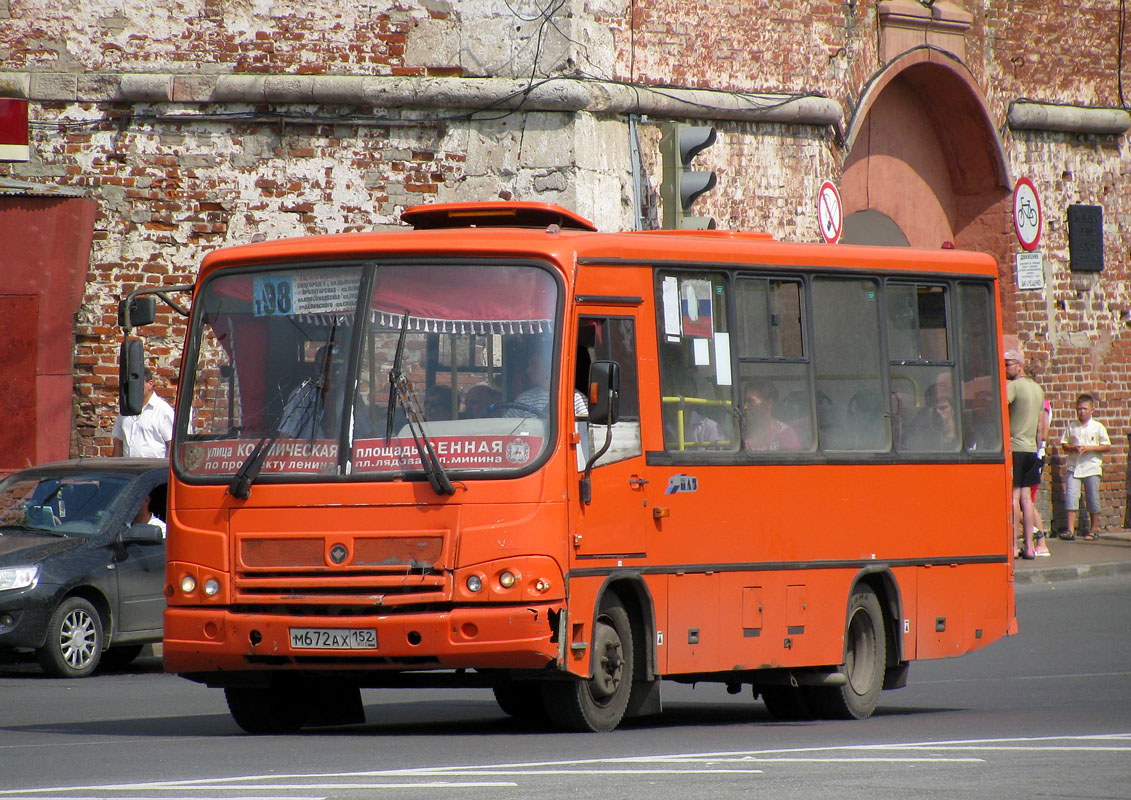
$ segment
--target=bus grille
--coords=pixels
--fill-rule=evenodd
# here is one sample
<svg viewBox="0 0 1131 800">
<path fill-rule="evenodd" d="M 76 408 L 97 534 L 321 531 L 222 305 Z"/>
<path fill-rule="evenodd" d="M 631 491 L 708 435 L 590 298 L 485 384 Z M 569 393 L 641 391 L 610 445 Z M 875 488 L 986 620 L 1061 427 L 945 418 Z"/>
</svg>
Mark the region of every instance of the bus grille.
<svg viewBox="0 0 1131 800">
<path fill-rule="evenodd" d="M 290 536 L 246 535 L 238 537 L 233 601 L 259 604 L 271 602 L 312 604 L 380 606 L 440 602 L 450 598 L 450 574 L 445 568 L 444 535 L 406 535 L 332 534 Z"/>
</svg>

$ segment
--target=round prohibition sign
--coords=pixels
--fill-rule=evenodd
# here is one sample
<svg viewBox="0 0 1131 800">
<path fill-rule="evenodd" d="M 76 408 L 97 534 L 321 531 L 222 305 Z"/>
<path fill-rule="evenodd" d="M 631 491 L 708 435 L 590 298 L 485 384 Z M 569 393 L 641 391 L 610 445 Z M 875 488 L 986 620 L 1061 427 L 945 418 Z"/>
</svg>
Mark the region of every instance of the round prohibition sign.
<svg viewBox="0 0 1131 800">
<path fill-rule="evenodd" d="M 818 219 L 822 236 L 827 243 L 834 244 L 838 242 L 842 234 L 843 228 L 843 220 L 841 199 L 838 191 L 834 184 L 829 181 L 825 181 L 820 188 L 818 196 Z"/>
<path fill-rule="evenodd" d="M 1037 246 L 1040 239 L 1043 219 L 1039 199 L 1035 186 L 1028 177 L 1020 177 L 1015 186 L 1013 196 L 1013 215 L 1016 234 L 1023 249 L 1027 251 L 1033 251 Z"/>
</svg>

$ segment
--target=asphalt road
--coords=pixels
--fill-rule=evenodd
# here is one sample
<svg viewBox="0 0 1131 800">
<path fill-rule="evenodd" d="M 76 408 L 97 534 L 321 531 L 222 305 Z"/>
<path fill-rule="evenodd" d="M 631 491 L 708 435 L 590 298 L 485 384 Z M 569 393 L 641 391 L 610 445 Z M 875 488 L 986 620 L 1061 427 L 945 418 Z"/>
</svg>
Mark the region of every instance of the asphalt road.
<svg viewBox="0 0 1131 800">
<path fill-rule="evenodd" d="M 665 684 L 662 716 L 630 723 L 610 734 L 557 734 L 522 729 L 499 711 L 488 691 L 366 691 L 366 725 L 284 737 L 246 737 L 230 719 L 220 693 L 162 673 L 153 658 L 125 671 L 74 681 L 49 680 L 32 664 L 0 667 L 0 800 L 103 800 L 305 800 L 309 798 L 487 798 L 642 797 L 657 800 L 745 797 L 804 798 L 1131 798 L 1131 576 L 1018 587 L 1021 634 L 965 658 L 913 664 L 908 688 L 883 694 L 878 714 L 864 722 L 775 723 L 750 695 L 728 696 L 721 687 Z"/>
</svg>

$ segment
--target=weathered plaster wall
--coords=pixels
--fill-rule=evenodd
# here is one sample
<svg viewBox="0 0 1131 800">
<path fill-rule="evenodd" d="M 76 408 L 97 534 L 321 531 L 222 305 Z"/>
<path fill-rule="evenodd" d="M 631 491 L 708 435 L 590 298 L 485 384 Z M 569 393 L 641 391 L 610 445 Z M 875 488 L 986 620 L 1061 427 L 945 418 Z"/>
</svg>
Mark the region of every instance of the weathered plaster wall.
<svg viewBox="0 0 1131 800">
<path fill-rule="evenodd" d="M 420 201 L 513 198 L 560 202 L 608 228 L 630 228 L 634 218 L 626 103 L 589 108 L 566 104 L 531 107 L 521 90 L 509 101 L 411 100 L 422 83 L 400 86 L 394 102 L 383 88 L 312 100 L 300 81 L 281 94 L 216 96 L 219 79 L 324 76 L 430 79 L 511 78 L 532 92 L 593 90 L 590 80 L 602 79 L 750 93 L 823 94 L 840 105 L 835 124 L 758 123 L 716 111 L 724 101 L 680 102 L 639 122 L 646 220 L 658 221 L 659 123 L 669 118 L 704 116 L 720 129 L 719 142 L 701 156 L 703 167 L 717 170 L 720 184 L 695 209 L 726 227 L 763 229 L 791 241 L 817 239 L 812 200 L 822 179 L 839 180 L 846 153 L 840 139 L 869 81 L 882 69 L 877 28 L 881 14 L 903 0 L 703 0 L 572 0 L 551 6 L 531 0 L 374 0 L 356 5 L 246 1 L 147 2 L 0 0 L 0 92 L 14 92 L 13 74 L 32 95 L 32 163 L 0 165 L 0 176 L 81 188 L 98 203 L 90 276 L 76 330 L 78 453 L 108 452 L 116 381 L 115 301 L 139 283 L 173 283 L 192 271 L 207 249 L 248 239 L 353 230 L 395 223 L 401 210 Z M 1041 190 L 1048 221 L 1044 236 L 1046 290 L 1018 292 L 1006 280 L 1006 325 L 1025 341 L 1064 421 L 1079 390 L 1098 390 L 1099 414 L 1117 441 L 1105 485 L 1108 524 L 1122 517 L 1127 423 L 1131 408 L 1128 312 L 1131 153 L 1127 134 L 1104 136 L 1009 130 L 1005 115 L 1015 99 L 1119 108 L 1118 9 L 1109 0 L 993 0 L 937 3 L 970 15 L 962 61 L 981 88 L 1005 148 L 1012 179 L 1027 174 Z M 1072 201 L 1104 205 L 1106 269 L 1096 280 L 1069 273 L 1064 208 Z M 174 323 L 153 349 L 169 381 L 175 380 L 180 331 Z M 977 220 L 1011 253 L 1019 250 L 1000 207 Z"/>
</svg>

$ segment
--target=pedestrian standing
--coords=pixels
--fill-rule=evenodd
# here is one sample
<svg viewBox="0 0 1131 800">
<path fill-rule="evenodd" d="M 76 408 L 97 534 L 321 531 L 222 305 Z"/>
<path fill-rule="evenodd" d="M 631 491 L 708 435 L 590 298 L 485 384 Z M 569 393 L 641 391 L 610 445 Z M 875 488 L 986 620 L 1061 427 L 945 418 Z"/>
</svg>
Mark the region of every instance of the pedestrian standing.
<svg viewBox="0 0 1131 800">
<path fill-rule="evenodd" d="M 1082 485 L 1086 494 L 1088 517 L 1088 524 L 1082 538 L 1088 540 L 1096 540 L 1096 524 L 1100 511 L 1099 485 L 1102 477 L 1102 453 L 1110 451 L 1111 442 L 1104 425 L 1093 418 L 1094 398 L 1089 394 L 1080 394 L 1076 402 L 1077 422 L 1068 427 L 1061 440 L 1062 447 L 1068 455 L 1066 471 L 1066 498 L 1065 503 L 1068 528 L 1062 538 L 1071 539 L 1075 537 L 1077 517 Z"/>
<path fill-rule="evenodd" d="M 118 415 L 112 432 L 114 457 L 167 457 L 169 453 L 169 444 L 172 438 L 174 413 L 172 407 L 155 392 L 155 378 L 151 369 L 145 367 L 144 374 L 143 406 L 140 414 L 133 416 Z"/>
<path fill-rule="evenodd" d="M 1020 518 L 1023 532 L 1023 546 L 1018 556 L 1027 560 L 1036 558 L 1033 533 L 1036 521 L 1030 487 L 1040 484 L 1040 460 L 1037 455 L 1039 422 L 1044 400 L 1044 393 L 1041 387 L 1025 374 L 1023 354 L 1018 347 L 1005 350 L 1004 357 L 1006 371 L 1012 456 L 1013 460 L 1013 508 L 1014 520 Z"/>
<path fill-rule="evenodd" d="M 1052 555 L 1048 547 L 1044 522 L 1037 504 L 1037 499 L 1040 483 L 1043 479 L 1043 468 L 1047 461 L 1046 446 L 1049 432 L 1051 427 L 1052 411 L 1051 405 L 1046 396 L 1038 424 L 1037 443 L 1038 447 L 1037 454 L 1039 465 L 1039 482 L 1030 488 L 1030 494 L 1033 505 L 1035 522 L 1034 539 L 1034 549 L 1036 557 L 1048 557 Z"/>
</svg>

